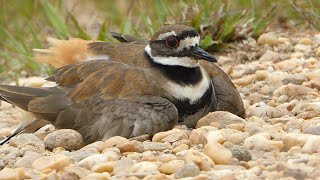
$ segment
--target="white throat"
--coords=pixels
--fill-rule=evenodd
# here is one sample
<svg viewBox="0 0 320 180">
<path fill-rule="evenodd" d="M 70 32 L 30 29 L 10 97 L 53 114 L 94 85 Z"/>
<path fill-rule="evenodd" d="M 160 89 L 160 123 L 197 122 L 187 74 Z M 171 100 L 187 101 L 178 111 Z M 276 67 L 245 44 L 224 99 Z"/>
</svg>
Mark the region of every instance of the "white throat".
<svg viewBox="0 0 320 180">
<path fill-rule="evenodd" d="M 150 57 L 153 61 L 159 64 L 165 65 L 178 66 L 188 67 L 191 68 L 199 66 L 199 63 L 193 59 L 187 56 L 183 57 L 172 57 L 174 56 L 167 57 L 157 56 L 153 56 L 151 52 L 151 48 L 149 44 L 144 49 L 145 51 Z"/>
</svg>

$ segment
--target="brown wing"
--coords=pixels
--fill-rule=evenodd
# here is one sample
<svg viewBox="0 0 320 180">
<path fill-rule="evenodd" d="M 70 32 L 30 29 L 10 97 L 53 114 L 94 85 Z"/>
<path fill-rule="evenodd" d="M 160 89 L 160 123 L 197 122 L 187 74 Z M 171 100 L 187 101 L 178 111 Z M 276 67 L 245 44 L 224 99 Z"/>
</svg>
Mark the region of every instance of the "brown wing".
<svg viewBox="0 0 320 180">
<path fill-rule="evenodd" d="M 155 90 L 149 82 L 148 77 L 142 69 L 136 68 L 122 63 L 104 60 L 96 60 L 72 65 L 58 69 L 50 79 L 55 81 L 59 86 L 51 88 L 36 88 L 9 86 L 0 86 L 0 96 L 4 99 L 34 114 L 38 117 L 48 120 L 58 128 L 71 128 L 80 132 L 87 143 L 117 135 L 128 137 L 140 135 L 147 133 L 152 135 L 158 132 L 167 130 L 177 123 L 178 117 L 178 113 L 176 108 L 169 100 L 156 96 Z"/>
<path fill-rule="evenodd" d="M 55 81 L 62 87 L 68 87 L 67 97 L 74 107 L 78 107 L 78 112 L 74 121 L 74 129 L 78 130 L 84 137 L 87 142 L 108 138 L 115 135 L 119 135 L 127 137 L 141 135 L 147 133 L 152 135 L 157 132 L 167 130 L 177 123 L 178 117 L 178 113 L 176 108 L 169 100 L 156 96 L 155 88 L 149 83 L 150 79 L 142 69 L 130 66 L 122 63 L 103 60 L 96 60 L 69 66 L 57 70 L 54 76 Z M 63 119 L 58 119 L 56 123 L 66 121 Z"/>
<path fill-rule="evenodd" d="M 217 101 L 217 108 L 216 110 L 224 111 L 228 111 L 239 116 L 244 118 L 245 116 L 245 112 L 242 100 L 239 93 L 236 88 L 227 74 L 214 64 L 209 62 L 203 61 L 202 60 L 201 65 L 201 66 L 205 68 L 211 78 L 212 83 L 213 83 L 216 95 Z"/>
<path fill-rule="evenodd" d="M 51 79 L 53 79 L 59 86 L 64 87 L 68 87 L 67 95 L 72 102 L 79 102 L 86 99 L 90 98 L 94 96 L 99 96 L 104 99 L 119 98 L 123 98 L 142 95 L 151 95 L 155 94 L 154 89 L 149 82 L 149 78 L 143 69 L 138 68 L 127 65 L 119 62 L 104 60 L 94 60 L 64 67 L 57 70 Z"/>
</svg>

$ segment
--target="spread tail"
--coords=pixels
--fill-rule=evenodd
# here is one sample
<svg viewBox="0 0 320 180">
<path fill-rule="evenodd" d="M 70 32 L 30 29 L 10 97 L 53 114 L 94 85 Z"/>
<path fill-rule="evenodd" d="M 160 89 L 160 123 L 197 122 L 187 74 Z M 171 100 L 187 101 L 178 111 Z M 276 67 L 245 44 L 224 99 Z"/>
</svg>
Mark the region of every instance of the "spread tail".
<svg viewBox="0 0 320 180">
<path fill-rule="evenodd" d="M 87 41 L 82 39 L 74 38 L 72 38 L 68 40 L 61 40 L 53 38 L 48 38 L 48 41 L 50 45 L 50 48 L 46 49 L 34 49 L 32 50 L 36 53 L 35 60 L 37 61 L 46 63 L 51 65 L 56 68 L 79 62 L 85 61 L 88 57 L 90 53 L 87 45 L 92 41 Z"/>
<path fill-rule="evenodd" d="M 60 89 L 54 87 L 48 88 L 42 88 L 24 87 L 18 86 L 0 85 L 0 100 L 4 100 L 28 112 L 22 118 L 21 116 L 18 127 L 14 133 L 10 136 L 0 142 L 0 144 L 6 143 L 13 137 L 21 133 L 30 133 L 34 132 L 38 129 L 50 122 L 55 125 L 57 120 L 61 125 L 61 127 L 72 128 L 72 121 L 66 121 L 67 118 L 74 119 L 75 115 L 73 111 L 68 108 L 68 101 L 65 97 L 64 92 Z M 66 120 L 59 116 L 64 113 Z"/>
</svg>

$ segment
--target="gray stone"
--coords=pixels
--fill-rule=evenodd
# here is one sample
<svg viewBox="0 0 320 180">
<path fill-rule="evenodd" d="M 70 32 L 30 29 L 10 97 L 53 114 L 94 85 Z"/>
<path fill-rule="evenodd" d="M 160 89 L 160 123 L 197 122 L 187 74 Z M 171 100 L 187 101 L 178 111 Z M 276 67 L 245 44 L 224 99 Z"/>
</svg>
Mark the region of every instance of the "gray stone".
<svg viewBox="0 0 320 180">
<path fill-rule="evenodd" d="M 74 162 L 78 162 L 81 161 L 81 160 L 93 155 L 99 154 L 99 151 L 97 149 L 93 148 L 85 148 L 87 149 L 82 149 L 75 151 L 63 153 L 67 156 Z"/>
<path fill-rule="evenodd" d="M 200 172 L 200 169 L 199 168 L 195 163 L 191 162 L 192 163 L 187 163 L 185 166 L 178 170 L 174 173 L 175 178 L 180 179 L 180 178 L 193 177 L 197 176 Z"/>
<path fill-rule="evenodd" d="M 308 127 L 303 130 L 303 133 L 307 134 L 320 135 L 320 125 L 315 125 L 317 126 L 312 126 Z"/>
<path fill-rule="evenodd" d="M 244 161 L 248 162 L 248 161 L 252 160 L 252 157 L 249 151 L 239 146 L 236 145 L 234 146 L 229 149 L 231 152 L 233 157 L 237 158 L 240 161 Z"/>
</svg>

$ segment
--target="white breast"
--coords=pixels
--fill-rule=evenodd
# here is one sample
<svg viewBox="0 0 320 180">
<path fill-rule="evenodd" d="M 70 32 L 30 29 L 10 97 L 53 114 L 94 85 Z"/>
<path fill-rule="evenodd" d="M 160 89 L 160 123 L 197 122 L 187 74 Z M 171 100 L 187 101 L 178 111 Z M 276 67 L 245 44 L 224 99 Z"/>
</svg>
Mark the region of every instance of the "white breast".
<svg viewBox="0 0 320 180">
<path fill-rule="evenodd" d="M 197 84 L 195 85 L 191 85 L 187 86 L 172 82 L 171 81 L 167 82 L 167 90 L 171 95 L 180 100 L 189 100 L 190 104 L 194 104 L 195 103 L 203 96 L 210 86 L 210 79 L 207 73 L 201 68 L 202 76 L 203 76 L 202 80 Z"/>
</svg>

